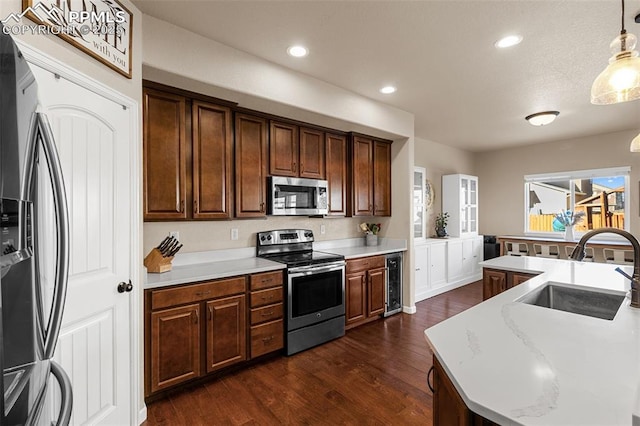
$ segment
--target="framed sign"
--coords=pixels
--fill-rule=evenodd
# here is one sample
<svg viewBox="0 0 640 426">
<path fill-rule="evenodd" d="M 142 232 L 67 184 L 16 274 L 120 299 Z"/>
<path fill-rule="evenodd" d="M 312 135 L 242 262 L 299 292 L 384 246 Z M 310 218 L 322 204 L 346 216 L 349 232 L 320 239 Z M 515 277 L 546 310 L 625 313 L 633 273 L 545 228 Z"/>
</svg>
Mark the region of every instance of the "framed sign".
<svg viewBox="0 0 640 426">
<path fill-rule="evenodd" d="M 67 0 L 63 1 L 55 0 L 23 0 L 23 15 L 47 29 L 38 33 L 53 34 L 58 36 L 128 78 L 132 78 L 131 71 L 133 14 L 116 0 Z"/>
</svg>

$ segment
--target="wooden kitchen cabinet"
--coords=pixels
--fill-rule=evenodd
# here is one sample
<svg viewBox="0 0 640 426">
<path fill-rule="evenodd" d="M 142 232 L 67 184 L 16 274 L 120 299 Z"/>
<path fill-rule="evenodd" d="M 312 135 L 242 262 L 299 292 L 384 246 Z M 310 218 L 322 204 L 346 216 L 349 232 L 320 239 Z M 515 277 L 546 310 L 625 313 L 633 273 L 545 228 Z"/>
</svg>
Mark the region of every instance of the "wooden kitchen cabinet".
<svg viewBox="0 0 640 426">
<path fill-rule="evenodd" d="M 151 350 L 150 364 L 151 368 L 150 387 L 149 391 L 154 392 L 164 389 L 200 376 L 200 304 L 191 304 L 185 306 L 160 310 L 151 314 L 151 334 L 150 338 Z"/>
<path fill-rule="evenodd" d="M 232 188 L 232 167 L 233 149 L 232 112 L 230 107 L 188 98 L 181 95 L 152 88 L 144 87 L 144 220 L 209 219 L 227 219 L 233 216 Z"/>
<path fill-rule="evenodd" d="M 329 199 L 328 212 L 329 215 L 338 215 L 345 216 L 347 213 L 347 183 L 348 179 L 347 170 L 347 136 L 327 133 L 326 132 L 325 139 L 326 179 L 328 183 L 328 194 Z"/>
<path fill-rule="evenodd" d="M 236 218 L 266 217 L 266 203 L 267 194 L 266 183 L 267 169 L 268 125 L 266 119 L 242 113 L 236 113 L 235 118 L 235 186 Z"/>
<path fill-rule="evenodd" d="M 151 220 L 161 219 L 168 220 L 187 219 L 186 205 L 187 191 L 187 124 L 186 120 L 187 100 L 181 96 L 144 87 L 143 94 L 143 149 L 144 155 L 143 175 L 144 195 L 143 202 L 144 220 Z"/>
<path fill-rule="evenodd" d="M 193 163 L 193 219 L 224 219 L 232 217 L 233 202 L 232 167 L 233 151 L 232 114 L 230 108 L 194 100 L 192 106 L 192 137 Z"/>
<path fill-rule="evenodd" d="M 246 277 L 231 278 L 145 291 L 145 397 L 158 392 L 192 380 L 213 371 L 241 362 L 246 359 L 247 330 L 246 325 Z"/>
<path fill-rule="evenodd" d="M 276 121 L 270 121 L 270 128 L 269 152 L 270 156 L 269 165 L 269 174 L 277 176 L 282 176 L 321 179 L 325 179 L 325 147 L 324 132 L 313 129 Z"/>
<path fill-rule="evenodd" d="M 251 275 L 250 280 L 251 295 L 250 300 L 250 321 L 251 325 L 250 336 L 250 357 L 254 358 L 284 348 L 284 323 L 283 319 L 284 311 L 284 298 L 283 275 L 282 270 Z"/>
<path fill-rule="evenodd" d="M 376 140 L 372 138 L 360 135 L 352 135 L 351 148 L 352 216 L 391 216 L 391 150 L 389 142 Z"/>
<path fill-rule="evenodd" d="M 212 372 L 247 359 L 246 344 L 246 296 L 242 295 L 213 300 L 206 303 L 207 321 L 206 325 L 207 365 L 207 372 Z"/>
<path fill-rule="evenodd" d="M 534 273 L 527 273 L 493 269 L 487 268 L 483 268 L 483 300 L 485 300 L 524 282 L 538 275 Z"/>
<path fill-rule="evenodd" d="M 358 259 L 348 260 L 346 264 L 346 281 L 345 285 L 346 289 L 346 328 L 348 329 L 376 319 L 383 313 L 386 301 L 385 289 L 386 279 L 386 260 L 385 256 L 373 256 Z"/>
</svg>

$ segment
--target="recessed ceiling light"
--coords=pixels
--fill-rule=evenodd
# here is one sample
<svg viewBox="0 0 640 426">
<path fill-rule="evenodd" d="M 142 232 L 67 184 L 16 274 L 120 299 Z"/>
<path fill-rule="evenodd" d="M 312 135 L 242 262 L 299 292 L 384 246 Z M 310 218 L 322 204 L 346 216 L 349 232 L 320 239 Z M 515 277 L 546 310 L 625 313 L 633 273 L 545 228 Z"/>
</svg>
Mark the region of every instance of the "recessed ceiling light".
<svg viewBox="0 0 640 426">
<path fill-rule="evenodd" d="M 518 44 L 523 40 L 522 36 L 518 35 L 510 35 L 505 37 L 504 37 L 497 41 L 494 45 L 498 48 L 505 48 L 513 46 Z"/>
<path fill-rule="evenodd" d="M 396 87 L 392 86 L 386 86 L 380 89 L 380 91 L 381 93 L 386 94 L 390 94 L 396 92 Z"/>
<path fill-rule="evenodd" d="M 287 53 L 291 56 L 299 58 L 300 57 L 304 57 L 308 55 L 308 49 L 303 46 L 297 45 L 293 46 L 291 46 L 287 49 Z"/>
<path fill-rule="evenodd" d="M 543 126 L 552 123 L 560 113 L 557 111 L 544 111 L 546 112 L 541 112 L 530 115 L 524 118 L 531 124 L 535 126 Z"/>
</svg>

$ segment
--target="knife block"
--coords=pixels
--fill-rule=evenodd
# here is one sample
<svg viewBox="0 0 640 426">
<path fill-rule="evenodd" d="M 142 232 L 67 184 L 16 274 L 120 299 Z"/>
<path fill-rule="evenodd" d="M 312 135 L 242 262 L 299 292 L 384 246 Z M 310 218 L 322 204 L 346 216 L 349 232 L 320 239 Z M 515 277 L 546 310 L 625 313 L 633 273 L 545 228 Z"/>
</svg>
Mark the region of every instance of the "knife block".
<svg viewBox="0 0 640 426">
<path fill-rule="evenodd" d="M 172 269 L 172 263 L 173 256 L 167 257 L 163 257 L 161 253 L 157 248 L 153 248 L 148 255 L 144 258 L 144 265 L 147 269 L 148 272 L 155 273 L 161 273 L 169 271 Z"/>
</svg>

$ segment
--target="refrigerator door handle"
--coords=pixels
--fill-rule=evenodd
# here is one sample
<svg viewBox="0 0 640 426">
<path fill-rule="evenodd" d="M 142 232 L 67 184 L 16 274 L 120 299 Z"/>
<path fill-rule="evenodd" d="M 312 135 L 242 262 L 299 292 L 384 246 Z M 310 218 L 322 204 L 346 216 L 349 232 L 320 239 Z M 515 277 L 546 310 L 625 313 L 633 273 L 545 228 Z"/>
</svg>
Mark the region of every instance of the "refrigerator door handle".
<svg viewBox="0 0 640 426">
<path fill-rule="evenodd" d="M 69 254 L 69 228 L 67 201 L 61 166 L 55 145 L 53 134 L 47 117 L 44 113 L 36 112 L 37 127 L 42 143 L 43 150 L 49 167 L 49 173 L 52 185 L 55 208 L 57 239 L 57 249 L 58 257 L 56 266 L 55 283 L 51 312 L 49 318 L 44 345 L 44 359 L 52 358 L 58 338 L 61 325 L 66 295 L 68 274 Z"/>
<path fill-rule="evenodd" d="M 61 405 L 58 418 L 56 422 L 56 426 L 67 426 L 69 425 L 72 409 L 72 401 L 73 399 L 71 381 L 61 366 L 51 359 L 51 372 L 59 383 L 61 394 Z"/>
</svg>

